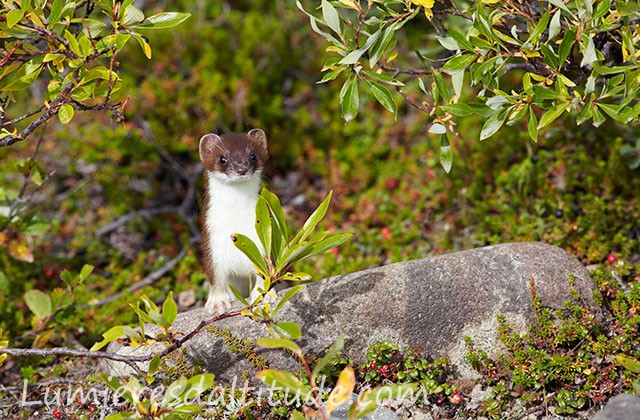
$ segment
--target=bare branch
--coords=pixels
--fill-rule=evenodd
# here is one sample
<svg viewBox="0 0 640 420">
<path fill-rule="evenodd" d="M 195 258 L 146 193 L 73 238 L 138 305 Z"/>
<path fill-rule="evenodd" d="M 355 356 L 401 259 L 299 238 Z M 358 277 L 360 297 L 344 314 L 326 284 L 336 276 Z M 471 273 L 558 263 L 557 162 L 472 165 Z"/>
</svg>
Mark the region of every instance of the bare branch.
<svg viewBox="0 0 640 420">
<path fill-rule="evenodd" d="M 0 354 L 6 354 L 10 356 L 20 357 L 37 356 L 43 357 L 54 356 L 69 356 L 82 358 L 101 359 L 106 359 L 126 363 L 131 366 L 131 363 L 150 361 L 156 354 L 138 355 L 124 355 L 112 352 L 100 351 L 92 351 L 63 347 L 59 347 L 44 349 L 22 348 L 13 348 L 9 347 L 0 349 Z M 157 354 L 160 357 L 166 356 L 184 345 L 184 343 L 190 340 L 207 326 L 224 319 L 241 315 L 241 311 L 231 311 L 200 322 L 201 323 L 188 333 L 177 340 Z M 135 367 L 136 370 L 140 368 Z"/>
<path fill-rule="evenodd" d="M 152 285 L 169 272 L 185 257 L 186 253 L 184 249 L 182 249 L 179 254 L 164 265 L 146 276 L 141 280 L 133 284 L 126 289 L 112 295 L 99 300 L 98 302 L 86 304 L 81 307 L 84 309 L 91 307 L 98 307 L 114 301 L 125 295 L 132 293 L 146 286 Z"/>
</svg>

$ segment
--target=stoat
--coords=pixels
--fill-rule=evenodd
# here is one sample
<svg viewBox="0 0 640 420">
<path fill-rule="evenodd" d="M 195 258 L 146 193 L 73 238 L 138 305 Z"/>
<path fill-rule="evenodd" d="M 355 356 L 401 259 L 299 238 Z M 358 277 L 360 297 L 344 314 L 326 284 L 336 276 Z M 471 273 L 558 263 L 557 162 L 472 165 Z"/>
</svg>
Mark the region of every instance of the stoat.
<svg viewBox="0 0 640 420">
<path fill-rule="evenodd" d="M 211 314 L 219 314 L 227 311 L 235 298 L 228 286 L 232 285 L 245 297 L 251 293 L 250 287 L 259 280 L 251 261 L 233 245 L 231 234 L 240 233 L 249 237 L 260 247 L 260 243 L 255 228 L 255 208 L 261 185 L 261 176 L 268 154 L 266 133 L 260 129 L 253 129 L 246 133 L 234 133 L 218 135 L 212 133 L 204 135 L 199 141 L 199 153 L 205 172 L 204 220 L 202 228 L 201 246 L 204 260 L 204 265 L 210 286 L 205 308 Z"/>
</svg>

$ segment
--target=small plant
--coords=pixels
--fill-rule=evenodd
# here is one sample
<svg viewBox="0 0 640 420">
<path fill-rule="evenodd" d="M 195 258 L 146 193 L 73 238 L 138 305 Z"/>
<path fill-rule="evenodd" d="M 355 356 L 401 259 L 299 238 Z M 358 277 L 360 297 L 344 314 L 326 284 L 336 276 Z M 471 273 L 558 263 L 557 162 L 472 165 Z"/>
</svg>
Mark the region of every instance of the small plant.
<svg viewBox="0 0 640 420">
<path fill-rule="evenodd" d="M 108 416 L 106 420 L 119 420 L 143 418 L 164 419 L 186 418 L 202 411 L 204 404 L 190 404 L 189 401 L 196 401 L 200 395 L 214 386 L 214 374 L 199 374 L 188 379 L 183 377 L 173 382 L 164 390 L 162 399 L 157 398 L 156 392 L 152 392 L 141 384 L 136 377 L 131 377 L 125 386 L 116 379 L 109 376 L 104 376 L 104 380 L 110 388 L 127 401 L 133 410 L 116 413 Z"/>
<path fill-rule="evenodd" d="M 367 350 L 366 361 L 359 366 L 359 373 L 363 378 L 363 386 L 373 386 L 385 383 L 419 382 L 421 389 L 432 402 L 444 401 L 449 396 L 453 396 L 456 401 L 460 396 L 455 386 L 447 383 L 447 379 L 453 376 L 448 358 L 435 359 L 427 358 L 419 351 L 410 349 L 405 352 L 401 352 L 398 346 L 388 341 L 375 343 Z"/>
<path fill-rule="evenodd" d="M 637 345 L 638 337 L 637 326 L 640 322 L 640 285 L 633 281 L 626 292 L 614 278 L 617 274 L 608 270 L 598 269 L 592 273 L 598 284 L 596 300 L 605 316 L 599 317 L 594 309 L 580 302 L 574 290 L 574 299 L 566 301 L 564 309 L 554 311 L 545 307 L 535 292 L 536 285 L 532 284 L 532 305 L 537 319 L 526 334 L 518 334 L 512 330 L 503 316 L 498 317 L 500 340 L 507 348 L 507 352 L 498 356 L 496 361 L 489 357 L 467 338 L 466 342 L 469 349 L 467 357 L 472 366 L 481 373 L 487 384 L 493 386 L 491 399 L 485 401 L 482 408 L 486 414 L 496 418 L 517 399 L 521 404 L 530 405 L 552 400 L 554 413 L 561 415 L 574 414 L 594 404 L 601 404 L 613 395 L 637 388 L 637 363 L 633 363 L 640 355 Z M 501 392 L 512 388 L 515 392 Z M 621 273 L 626 271 L 621 264 Z"/>
</svg>

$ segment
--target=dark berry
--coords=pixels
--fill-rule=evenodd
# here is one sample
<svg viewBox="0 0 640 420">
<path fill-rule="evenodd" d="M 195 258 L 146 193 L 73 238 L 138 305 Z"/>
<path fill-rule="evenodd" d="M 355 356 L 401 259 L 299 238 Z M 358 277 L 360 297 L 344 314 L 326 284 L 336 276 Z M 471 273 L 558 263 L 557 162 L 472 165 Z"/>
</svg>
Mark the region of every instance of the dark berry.
<svg viewBox="0 0 640 420">
<path fill-rule="evenodd" d="M 555 214 L 556 219 L 557 218 L 562 218 L 563 216 L 563 210 L 561 209 L 557 209 L 554 214 Z"/>
<path fill-rule="evenodd" d="M 533 163 L 537 163 L 538 161 L 538 156 L 537 154 L 533 154 L 531 157 L 531 162 Z"/>
</svg>

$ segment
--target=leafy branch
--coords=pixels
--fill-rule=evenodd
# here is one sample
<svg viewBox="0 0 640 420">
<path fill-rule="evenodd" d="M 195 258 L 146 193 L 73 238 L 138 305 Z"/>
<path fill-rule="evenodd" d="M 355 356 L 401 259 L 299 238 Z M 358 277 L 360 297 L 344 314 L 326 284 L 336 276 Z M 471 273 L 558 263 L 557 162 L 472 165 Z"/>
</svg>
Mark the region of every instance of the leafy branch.
<svg viewBox="0 0 640 420">
<path fill-rule="evenodd" d="M 557 119 L 572 116 L 579 125 L 589 121 L 596 128 L 609 119 L 623 124 L 638 123 L 640 115 L 640 39 L 633 29 L 640 21 L 640 4 L 635 1 L 581 1 L 515 2 L 508 0 L 485 0 L 473 2 L 461 10 L 453 0 L 436 3 L 432 0 L 330 1 L 318 1 L 321 16 L 309 12 L 297 1 L 298 8 L 309 17 L 312 30 L 326 40 L 328 56 L 322 68 L 324 75 L 318 83 L 327 83 L 342 78 L 340 100 L 343 118 L 348 122 L 358 115 L 360 104 L 360 87 L 364 87 L 387 111 L 397 114 L 398 106 L 391 89 L 395 89 L 408 104 L 428 115 L 431 125 L 428 132 L 440 140 L 441 163 L 446 171 L 450 170 L 453 157 L 451 145 L 460 135 L 456 129 L 456 121 L 474 115 L 484 121 L 480 134 L 480 141 L 492 137 L 505 125 L 523 124 L 532 141 L 537 141 L 543 131 Z M 412 52 L 408 51 L 399 35 L 407 23 L 425 17 L 431 23 L 435 36 L 425 31 L 434 41 L 428 41 Z"/>
<path fill-rule="evenodd" d="M 121 81 L 117 73 L 118 66 L 117 55 L 132 37 L 137 40 L 147 58 L 151 58 L 151 47 L 146 37 L 141 33 L 147 30 L 171 28 L 185 21 L 190 15 L 185 13 L 166 12 L 147 17 L 131 0 L 118 1 L 102 0 L 83 2 L 63 0 L 46 1 L 37 6 L 29 2 L 17 2 L 2 0 L 0 10 L 0 36 L 4 41 L 4 48 L 0 55 L 0 60 L 3 70 L 0 74 L 0 147 L 10 146 L 29 137 L 36 129 L 57 116 L 61 123 L 66 124 L 73 119 L 75 111 L 110 111 L 116 120 L 121 120 L 126 100 L 112 103 L 112 95 L 120 89 Z M 21 115 L 8 119 L 10 105 L 16 102 L 16 95 L 36 83 L 46 85 L 46 91 L 41 105 Z M 36 116 L 23 129 L 18 127 L 22 122 Z"/>
</svg>

